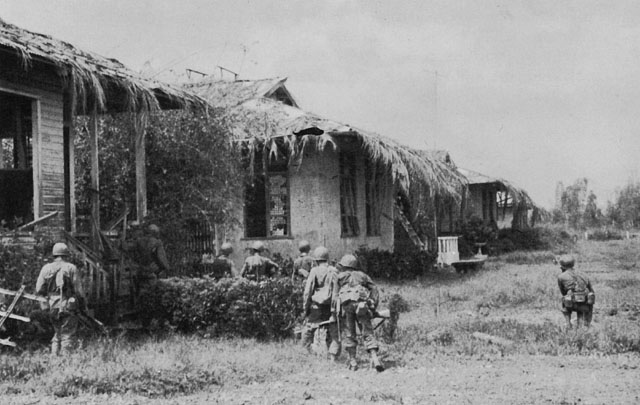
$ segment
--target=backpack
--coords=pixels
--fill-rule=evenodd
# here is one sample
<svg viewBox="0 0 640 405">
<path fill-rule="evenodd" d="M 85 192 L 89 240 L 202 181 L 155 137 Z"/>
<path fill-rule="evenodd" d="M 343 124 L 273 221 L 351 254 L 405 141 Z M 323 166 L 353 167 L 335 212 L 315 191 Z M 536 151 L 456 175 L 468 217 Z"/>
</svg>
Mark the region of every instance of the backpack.
<svg viewBox="0 0 640 405">
<path fill-rule="evenodd" d="M 331 285 L 327 284 L 319 289 L 312 295 L 311 299 L 315 304 L 320 305 L 327 305 L 331 303 L 332 296 Z"/>
<path fill-rule="evenodd" d="M 573 277 L 575 284 L 575 288 L 573 292 L 573 296 L 572 300 L 576 303 L 587 303 L 587 296 L 589 292 L 587 287 L 587 283 L 582 276 L 574 273 Z"/>
</svg>

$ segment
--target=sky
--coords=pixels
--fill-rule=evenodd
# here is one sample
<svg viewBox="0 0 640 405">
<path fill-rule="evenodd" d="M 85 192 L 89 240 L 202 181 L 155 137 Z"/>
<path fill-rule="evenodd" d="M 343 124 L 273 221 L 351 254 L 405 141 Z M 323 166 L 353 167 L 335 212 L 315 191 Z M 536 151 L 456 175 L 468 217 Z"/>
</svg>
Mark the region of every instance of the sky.
<svg viewBox="0 0 640 405">
<path fill-rule="evenodd" d="M 221 77 L 219 65 L 238 74 L 240 79 L 288 77 L 286 84 L 300 108 L 349 125 L 378 133 L 417 149 L 446 149 L 458 166 L 507 180 L 527 190 L 538 205 L 553 209 L 557 182 L 570 185 L 585 176 L 603 208 L 628 181 L 640 181 L 640 1 L 497 1 L 417 0 L 394 1 L 196 0 L 93 0 L 0 0 L 0 17 L 7 22 L 72 43 L 79 48 L 117 59 L 133 70 L 170 82 L 189 80 L 186 68 Z"/>
</svg>

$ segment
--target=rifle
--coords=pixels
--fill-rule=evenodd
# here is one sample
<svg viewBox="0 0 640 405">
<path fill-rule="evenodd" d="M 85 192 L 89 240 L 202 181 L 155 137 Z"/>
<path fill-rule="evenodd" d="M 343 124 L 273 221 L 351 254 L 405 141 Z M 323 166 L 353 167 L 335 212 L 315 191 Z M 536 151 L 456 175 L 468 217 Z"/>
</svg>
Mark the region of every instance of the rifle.
<svg viewBox="0 0 640 405">
<path fill-rule="evenodd" d="M 76 315 L 78 319 L 83 325 L 89 329 L 98 331 L 101 334 L 105 336 L 109 336 L 109 331 L 103 323 L 91 316 L 83 309 L 77 311 Z"/>
<path fill-rule="evenodd" d="M 340 323 L 341 313 L 341 302 L 340 298 L 338 298 L 336 304 L 336 316 L 337 328 L 338 338 L 338 342 L 341 343 L 341 327 Z"/>
<path fill-rule="evenodd" d="M 373 317 L 374 318 L 379 318 L 383 319 L 373 328 L 375 330 L 382 325 L 385 321 L 391 317 L 390 309 L 387 309 L 378 311 L 376 310 L 372 311 Z"/>
</svg>

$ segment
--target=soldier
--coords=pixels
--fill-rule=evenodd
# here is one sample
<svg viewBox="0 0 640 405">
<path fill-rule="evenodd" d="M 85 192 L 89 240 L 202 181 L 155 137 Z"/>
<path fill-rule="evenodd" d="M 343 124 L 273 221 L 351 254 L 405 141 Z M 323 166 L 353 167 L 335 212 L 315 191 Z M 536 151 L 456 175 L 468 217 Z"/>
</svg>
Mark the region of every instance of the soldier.
<svg viewBox="0 0 640 405">
<path fill-rule="evenodd" d="M 267 258 L 260 255 L 264 249 L 264 244 L 259 241 L 255 241 L 251 248 L 251 255 L 245 259 L 245 261 L 241 270 L 240 276 L 251 280 L 259 282 L 266 278 L 269 278 L 275 276 L 279 270 L 279 265 Z"/>
<path fill-rule="evenodd" d="M 358 270 L 358 262 L 355 256 L 347 254 L 340 261 L 337 266 L 340 271 L 338 281 L 340 289 L 339 296 L 341 303 L 341 314 L 343 321 L 344 347 L 349 357 L 349 368 L 356 371 L 358 367 L 356 352 L 358 342 L 356 332 L 356 324 L 360 325 L 365 348 L 369 353 L 373 364 L 378 372 L 384 371 L 384 367 L 378 358 L 377 354 L 379 347 L 374 335 L 372 322 L 379 300 L 379 293 L 377 287 L 369 276 L 363 272 Z"/>
<path fill-rule="evenodd" d="M 86 312 L 87 308 L 81 281 L 81 276 L 76 266 L 67 261 L 69 250 L 65 243 L 57 243 L 53 246 L 52 253 L 55 260 L 51 263 L 44 265 L 39 274 L 36 285 L 36 294 L 46 298 L 47 302 L 41 304 L 43 310 L 48 310 L 54 331 L 54 335 L 51 342 L 51 355 L 68 354 L 74 345 L 79 322 L 78 317 L 78 311 Z"/>
<path fill-rule="evenodd" d="M 572 328 L 571 321 L 571 316 L 572 312 L 577 312 L 577 322 L 578 328 L 582 323 L 588 328 L 591 322 L 593 313 L 593 305 L 595 301 L 595 294 L 589 279 L 581 272 L 574 270 L 575 260 L 573 256 L 569 255 L 563 255 L 558 259 L 562 272 L 558 277 L 558 286 L 563 297 L 562 302 L 562 311 L 568 328 Z"/>
<path fill-rule="evenodd" d="M 314 251 L 313 258 L 317 262 L 317 266 L 311 269 L 305 285 L 303 297 L 303 309 L 306 322 L 302 335 L 302 346 L 310 352 L 315 332 L 321 325 L 326 325 L 330 342 L 328 353 L 335 362 L 340 351 L 340 341 L 337 319 L 337 302 L 338 298 L 337 269 L 329 264 L 329 252 L 325 247 L 319 246 Z"/>
<path fill-rule="evenodd" d="M 309 254 L 310 249 L 310 245 L 308 241 L 302 240 L 299 244 L 299 249 L 300 253 L 299 257 L 295 260 L 293 264 L 292 281 L 298 279 L 303 281 L 306 280 L 311 270 L 316 264 L 313 258 Z"/>
<path fill-rule="evenodd" d="M 227 242 L 222 244 L 220 250 L 221 254 L 216 258 L 213 261 L 209 266 L 211 270 L 209 274 L 210 277 L 217 279 L 225 277 L 234 277 L 236 274 L 236 272 L 233 261 L 228 256 L 233 252 L 233 248 L 231 244 Z"/>
<path fill-rule="evenodd" d="M 158 226 L 152 224 L 147 227 L 147 232 L 124 246 L 125 251 L 130 253 L 135 264 L 133 280 L 134 282 L 134 294 L 135 298 L 139 297 L 141 291 L 152 281 L 158 278 L 162 272 L 168 273 L 170 269 L 165 250 L 162 242 L 159 238 L 160 230 Z"/>
</svg>

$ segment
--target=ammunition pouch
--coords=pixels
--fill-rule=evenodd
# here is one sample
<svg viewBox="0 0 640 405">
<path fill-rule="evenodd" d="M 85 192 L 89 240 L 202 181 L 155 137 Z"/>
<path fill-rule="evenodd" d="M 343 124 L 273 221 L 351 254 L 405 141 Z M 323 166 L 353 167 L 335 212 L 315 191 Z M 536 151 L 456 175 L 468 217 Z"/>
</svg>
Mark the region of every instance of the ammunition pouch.
<svg viewBox="0 0 640 405">
<path fill-rule="evenodd" d="M 568 294 L 562 297 L 562 303 L 564 308 L 568 308 L 569 309 L 573 307 L 573 296 L 571 292 L 568 293 Z"/>
<path fill-rule="evenodd" d="M 591 292 L 590 291 L 587 295 L 587 304 L 592 305 L 594 305 L 595 301 L 595 293 Z"/>
<path fill-rule="evenodd" d="M 573 302 L 581 304 L 582 303 L 586 303 L 587 301 L 587 292 L 574 292 L 573 295 Z"/>
</svg>

